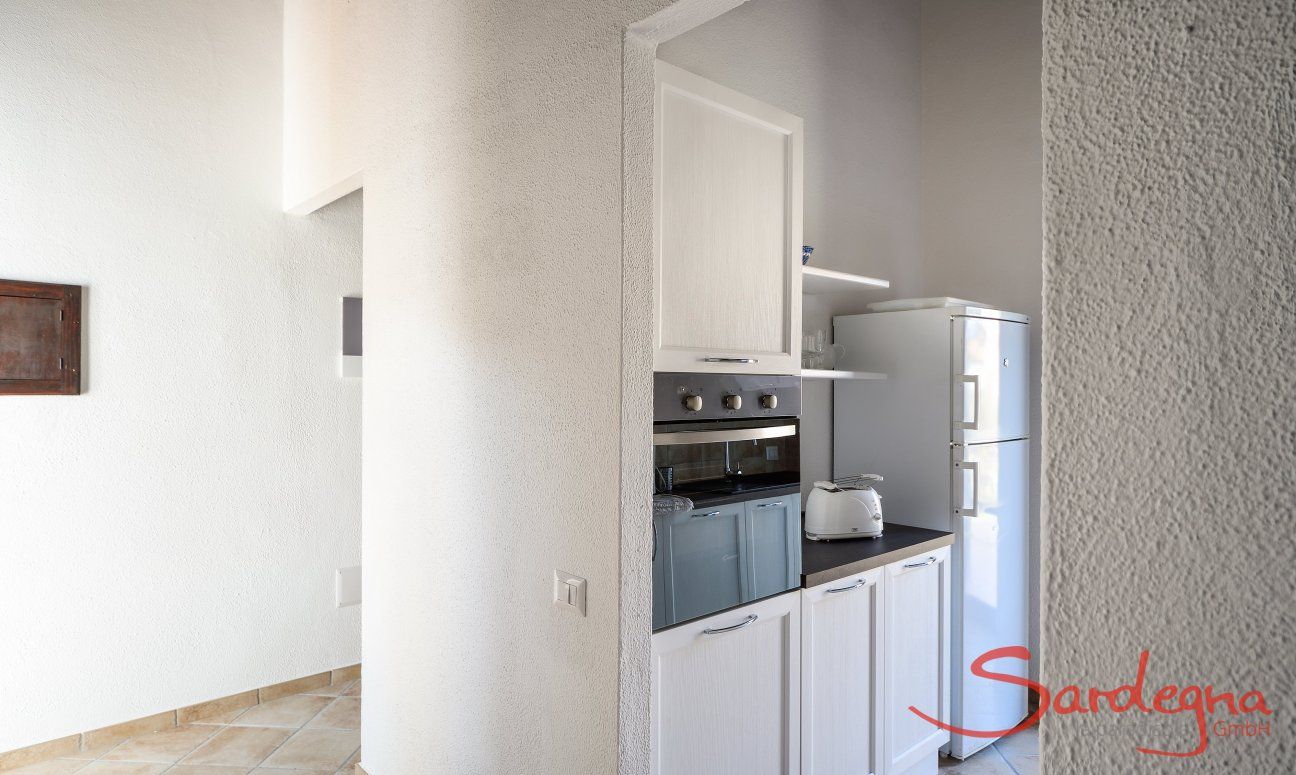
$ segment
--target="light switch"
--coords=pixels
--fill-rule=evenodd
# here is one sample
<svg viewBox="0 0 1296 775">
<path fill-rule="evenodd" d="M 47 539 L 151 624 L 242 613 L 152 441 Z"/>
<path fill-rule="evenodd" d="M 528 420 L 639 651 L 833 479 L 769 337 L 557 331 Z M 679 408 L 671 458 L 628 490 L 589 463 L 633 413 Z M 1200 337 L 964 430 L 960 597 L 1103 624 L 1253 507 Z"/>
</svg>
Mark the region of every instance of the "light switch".
<svg viewBox="0 0 1296 775">
<path fill-rule="evenodd" d="M 561 570 L 554 570 L 554 590 L 553 594 L 554 606 L 571 609 L 582 616 L 586 616 L 586 596 L 587 580 Z"/>
<path fill-rule="evenodd" d="M 361 603 L 361 566 L 356 566 L 338 569 L 336 573 L 335 586 L 336 605 L 338 608 L 355 605 Z"/>
</svg>

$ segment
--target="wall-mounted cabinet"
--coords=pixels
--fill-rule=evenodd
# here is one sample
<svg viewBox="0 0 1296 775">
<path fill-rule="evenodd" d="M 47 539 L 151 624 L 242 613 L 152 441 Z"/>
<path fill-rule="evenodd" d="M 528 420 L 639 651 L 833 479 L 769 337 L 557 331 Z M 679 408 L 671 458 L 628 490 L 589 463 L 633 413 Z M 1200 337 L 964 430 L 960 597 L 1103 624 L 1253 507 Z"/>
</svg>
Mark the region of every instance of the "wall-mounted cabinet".
<svg viewBox="0 0 1296 775">
<path fill-rule="evenodd" d="M 797 374 L 800 366 L 802 202 L 802 121 L 798 117 L 660 61 L 656 63 L 654 158 L 655 249 L 654 276 L 655 326 L 655 371 Z"/>
</svg>

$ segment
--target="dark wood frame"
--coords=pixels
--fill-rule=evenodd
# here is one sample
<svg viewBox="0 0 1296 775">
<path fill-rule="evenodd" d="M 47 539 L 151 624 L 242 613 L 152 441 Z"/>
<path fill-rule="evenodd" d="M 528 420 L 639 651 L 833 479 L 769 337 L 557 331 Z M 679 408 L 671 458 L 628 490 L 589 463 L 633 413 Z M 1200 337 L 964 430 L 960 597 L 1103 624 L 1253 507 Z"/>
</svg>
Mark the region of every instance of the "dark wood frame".
<svg viewBox="0 0 1296 775">
<path fill-rule="evenodd" d="M 5 280 L 0 280 L 0 304 L 4 304 L 4 297 L 14 297 L 48 299 L 62 302 L 63 313 L 59 344 L 63 367 L 60 379 L 27 380 L 0 379 L 0 395 L 74 395 L 80 393 L 81 319 L 81 286 Z"/>
</svg>

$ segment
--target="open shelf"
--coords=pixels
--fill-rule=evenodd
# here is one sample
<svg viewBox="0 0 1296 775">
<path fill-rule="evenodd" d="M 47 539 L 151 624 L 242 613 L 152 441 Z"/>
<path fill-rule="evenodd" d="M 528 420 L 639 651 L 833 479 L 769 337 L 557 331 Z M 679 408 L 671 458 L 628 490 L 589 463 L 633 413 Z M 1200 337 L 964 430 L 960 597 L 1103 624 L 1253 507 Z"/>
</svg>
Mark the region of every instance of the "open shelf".
<svg viewBox="0 0 1296 775">
<path fill-rule="evenodd" d="M 802 379 L 841 379 L 864 380 L 886 380 L 886 374 L 881 373 L 858 371 L 836 370 L 802 369 L 801 374 Z"/>
<path fill-rule="evenodd" d="M 880 289 L 890 288 L 890 281 L 811 266 L 802 266 L 803 294 L 815 295 L 856 291 L 873 288 Z"/>
</svg>

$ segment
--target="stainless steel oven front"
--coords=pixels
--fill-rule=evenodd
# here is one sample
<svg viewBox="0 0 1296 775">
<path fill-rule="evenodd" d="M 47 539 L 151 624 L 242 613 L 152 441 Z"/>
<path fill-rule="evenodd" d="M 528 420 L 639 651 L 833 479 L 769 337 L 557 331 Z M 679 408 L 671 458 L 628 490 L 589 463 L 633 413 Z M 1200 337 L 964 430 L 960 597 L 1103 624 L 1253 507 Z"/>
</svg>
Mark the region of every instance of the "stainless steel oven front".
<svg viewBox="0 0 1296 775">
<path fill-rule="evenodd" d="M 688 498 L 692 507 L 654 515 L 653 582 L 653 627 L 655 631 L 796 588 L 800 583 L 800 520 L 799 417 L 801 409 L 801 378 L 791 376 L 657 373 L 654 382 L 654 493 Z"/>
</svg>

